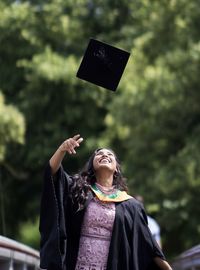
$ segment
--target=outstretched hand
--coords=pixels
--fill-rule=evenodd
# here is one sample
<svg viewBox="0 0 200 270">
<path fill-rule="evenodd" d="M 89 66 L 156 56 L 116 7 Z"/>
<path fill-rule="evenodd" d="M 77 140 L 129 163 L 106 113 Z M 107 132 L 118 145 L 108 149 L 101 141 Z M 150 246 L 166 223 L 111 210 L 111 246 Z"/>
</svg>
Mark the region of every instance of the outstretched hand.
<svg viewBox="0 0 200 270">
<path fill-rule="evenodd" d="M 69 138 L 62 143 L 59 148 L 60 151 L 63 152 L 68 152 L 70 154 L 76 154 L 75 148 L 80 146 L 80 144 L 83 140 L 83 138 L 79 135 L 81 134 L 78 134 L 76 135 L 71 138 Z"/>
</svg>

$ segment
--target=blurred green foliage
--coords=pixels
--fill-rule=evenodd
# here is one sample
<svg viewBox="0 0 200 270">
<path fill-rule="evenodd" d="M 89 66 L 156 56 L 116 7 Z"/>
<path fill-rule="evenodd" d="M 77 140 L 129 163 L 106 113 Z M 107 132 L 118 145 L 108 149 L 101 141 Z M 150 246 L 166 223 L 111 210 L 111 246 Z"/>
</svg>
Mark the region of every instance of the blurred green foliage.
<svg viewBox="0 0 200 270">
<path fill-rule="evenodd" d="M 0 88 L 7 103 L 12 105 L 12 113 L 1 97 L 0 118 L 0 127 L 4 127 L 5 115 L 10 115 L 6 129 L 0 128 L 1 137 L 0 142 L 1 152 L 4 156 L 1 165 L 1 178 L 3 190 L 9 196 L 3 196 L 6 230 L 7 236 L 14 237 L 36 247 L 35 225 L 35 221 L 38 217 L 43 169 L 51 154 L 64 139 L 79 132 L 85 139 L 76 157 L 65 159 L 64 164 L 70 173 L 77 171 L 87 160 L 88 156 L 93 149 L 100 145 L 112 147 L 119 155 L 124 173 L 127 178 L 131 194 L 140 194 L 144 196 L 147 210 L 156 217 L 161 226 L 163 249 L 168 256 L 175 256 L 180 252 L 198 243 L 200 232 L 199 226 L 200 182 L 200 160 L 199 156 L 200 144 L 200 81 L 199 77 L 200 63 L 200 11 L 198 1 L 176 0 L 138 0 L 134 1 L 120 0 L 116 1 L 88 0 L 15 1 L 3 0 L 0 4 Z M 80 80 L 76 78 L 76 72 L 90 37 L 96 38 L 131 52 L 131 56 L 116 93 L 111 92 Z M 16 142 L 22 142 L 26 122 L 25 144 L 21 145 Z"/>
<path fill-rule="evenodd" d="M 11 142 L 16 142 L 21 144 L 24 143 L 25 123 L 23 115 L 12 105 L 7 105 L 5 102 L 3 94 L 0 91 L 0 163 L 2 163 L 3 162 L 5 158 L 6 150 L 7 145 Z"/>
<path fill-rule="evenodd" d="M 17 240 L 21 241 L 25 244 L 30 245 L 30 243 L 32 247 L 36 249 L 38 249 L 40 236 L 39 233 L 38 226 L 39 228 L 39 221 L 37 218 L 36 220 L 32 220 L 24 222 L 25 223 L 20 224 L 20 230 L 19 234 L 17 238 Z"/>
</svg>

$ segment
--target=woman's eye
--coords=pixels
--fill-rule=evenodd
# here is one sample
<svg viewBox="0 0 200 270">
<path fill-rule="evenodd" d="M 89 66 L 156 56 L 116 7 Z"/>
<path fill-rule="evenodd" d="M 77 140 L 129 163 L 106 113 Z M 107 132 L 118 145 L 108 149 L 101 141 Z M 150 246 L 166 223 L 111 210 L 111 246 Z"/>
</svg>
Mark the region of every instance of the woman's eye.
<svg viewBox="0 0 200 270">
<path fill-rule="evenodd" d="M 110 156 L 114 156 L 113 153 L 109 152 L 103 153 L 105 152 L 97 152 L 96 155 L 97 156 L 105 155 Z"/>
</svg>

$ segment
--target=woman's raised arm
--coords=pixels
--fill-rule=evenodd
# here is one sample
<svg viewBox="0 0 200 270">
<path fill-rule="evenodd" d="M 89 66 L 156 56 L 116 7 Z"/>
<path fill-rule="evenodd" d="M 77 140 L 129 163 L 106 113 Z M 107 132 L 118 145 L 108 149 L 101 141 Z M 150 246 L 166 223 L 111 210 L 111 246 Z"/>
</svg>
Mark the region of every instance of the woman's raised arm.
<svg viewBox="0 0 200 270">
<path fill-rule="evenodd" d="M 50 162 L 51 171 L 53 175 L 57 172 L 61 165 L 63 159 L 66 153 L 66 152 L 70 154 L 76 154 L 75 148 L 80 146 L 80 144 L 83 140 L 79 133 L 71 138 L 66 139 L 58 148 L 51 158 L 49 162 Z"/>
</svg>

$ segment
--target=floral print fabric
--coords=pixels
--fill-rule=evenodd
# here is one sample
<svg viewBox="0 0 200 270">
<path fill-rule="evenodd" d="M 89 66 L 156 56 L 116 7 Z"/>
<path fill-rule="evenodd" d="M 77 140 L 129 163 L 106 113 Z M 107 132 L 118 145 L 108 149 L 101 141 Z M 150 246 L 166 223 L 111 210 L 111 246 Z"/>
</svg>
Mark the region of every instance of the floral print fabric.
<svg viewBox="0 0 200 270">
<path fill-rule="evenodd" d="M 102 202 L 96 198 L 93 198 L 87 208 L 84 218 L 81 232 L 81 236 L 80 240 L 78 257 L 77 259 L 76 270 L 106 270 L 107 261 L 110 243 L 112 231 L 115 215 L 115 203 L 108 203 Z"/>
</svg>

